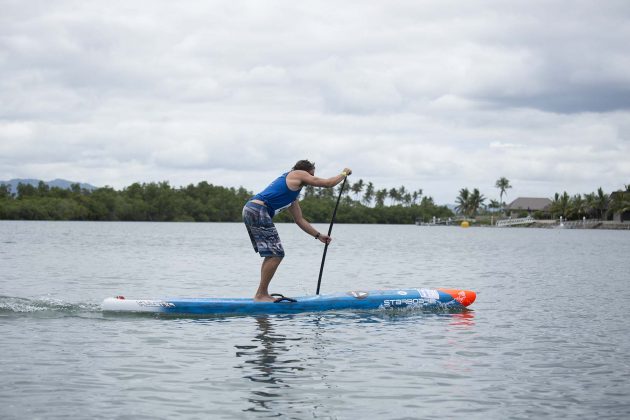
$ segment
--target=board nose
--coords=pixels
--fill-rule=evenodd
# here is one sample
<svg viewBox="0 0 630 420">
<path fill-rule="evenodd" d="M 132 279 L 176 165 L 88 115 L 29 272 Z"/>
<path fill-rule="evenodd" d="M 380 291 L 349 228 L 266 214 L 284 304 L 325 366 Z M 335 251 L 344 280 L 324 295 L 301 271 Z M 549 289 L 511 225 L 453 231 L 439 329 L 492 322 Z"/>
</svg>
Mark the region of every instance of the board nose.
<svg viewBox="0 0 630 420">
<path fill-rule="evenodd" d="M 468 290 L 452 289 L 437 289 L 443 292 L 450 294 L 453 298 L 463 306 L 466 307 L 472 304 L 476 299 L 476 292 Z"/>
</svg>

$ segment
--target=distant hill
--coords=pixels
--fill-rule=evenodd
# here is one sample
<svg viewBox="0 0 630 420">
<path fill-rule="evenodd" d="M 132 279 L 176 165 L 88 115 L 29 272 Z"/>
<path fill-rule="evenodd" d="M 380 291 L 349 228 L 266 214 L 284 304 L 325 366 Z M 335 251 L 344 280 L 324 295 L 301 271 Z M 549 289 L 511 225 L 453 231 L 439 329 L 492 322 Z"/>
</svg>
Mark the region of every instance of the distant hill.
<svg viewBox="0 0 630 420">
<path fill-rule="evenodd" d="M 40 181 L 41 180 L 35 179 L 12 179 L 8 181 L 0 181 L 0 185 L 2 184 L 9 185 L 11 189 L 11 194 L 17 194 L 17 187 L 19 183 L 25 184 L 29 184 L 37 187 Z M 77 183 L 77 182 L 70 181 L 61 179 L 55 179 L 53 180 L 44 182 L 50 187 L 56 187 L 64 189 L 70 189 L 71 185 Z M 98 188 L 92 185 L 85 183 L 79 183 L 80 187 L 84 189 L 92 191 Z"/>
</svg>

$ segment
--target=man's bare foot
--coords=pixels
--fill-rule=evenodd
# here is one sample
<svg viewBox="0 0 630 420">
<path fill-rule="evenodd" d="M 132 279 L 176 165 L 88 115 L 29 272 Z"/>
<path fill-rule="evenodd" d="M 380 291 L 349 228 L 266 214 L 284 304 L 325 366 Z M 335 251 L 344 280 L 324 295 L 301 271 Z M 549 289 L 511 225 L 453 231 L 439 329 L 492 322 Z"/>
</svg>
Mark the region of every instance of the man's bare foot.
<svg viewBox="0 0 630 420">
<path fill-rule="evenodd" d="M 276 298 L 273 297 L 269 295 L 255 295 L 253 299 L 256 302 L 275 302 Z"/>
</svg>

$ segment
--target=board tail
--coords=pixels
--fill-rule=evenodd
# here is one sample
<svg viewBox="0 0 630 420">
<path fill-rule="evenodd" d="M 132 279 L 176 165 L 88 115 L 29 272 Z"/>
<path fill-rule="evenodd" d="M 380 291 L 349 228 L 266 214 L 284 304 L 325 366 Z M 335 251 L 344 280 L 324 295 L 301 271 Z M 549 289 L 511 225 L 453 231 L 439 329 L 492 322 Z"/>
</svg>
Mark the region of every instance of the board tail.
<svg viewBox="0 0 630 420">
<path fill-rule="evenodd" d="M 437 290 L 450 294 L 457 302 L 459 302 L 462 306 L 466 307 L 472 304 L 476 299 L 476 292 L 468 290 L 452 289 L 445 289 L 441 288 Z"/>
</svg>

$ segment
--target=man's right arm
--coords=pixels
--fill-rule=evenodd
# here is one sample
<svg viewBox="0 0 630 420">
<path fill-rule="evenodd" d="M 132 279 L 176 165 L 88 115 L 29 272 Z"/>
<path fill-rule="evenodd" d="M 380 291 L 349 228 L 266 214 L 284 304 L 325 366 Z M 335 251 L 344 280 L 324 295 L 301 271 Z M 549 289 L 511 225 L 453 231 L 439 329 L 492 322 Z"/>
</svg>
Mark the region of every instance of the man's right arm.
<svg viewBox="0 0 630 420">
<path fill-rule="evenodd" d="M 330 178 L 321 178 L 311 175 L 305 171 L 295 171 L 295 175 L 300 181 L 302 185 L 308 185 L 318 187 L 326 187 L 330 188 L 335 186 L 342 182 L 344 178 L 352 173 L 351 168 L 346 168 L 338 175 L 334 176 Z"/>
</svg>

